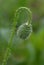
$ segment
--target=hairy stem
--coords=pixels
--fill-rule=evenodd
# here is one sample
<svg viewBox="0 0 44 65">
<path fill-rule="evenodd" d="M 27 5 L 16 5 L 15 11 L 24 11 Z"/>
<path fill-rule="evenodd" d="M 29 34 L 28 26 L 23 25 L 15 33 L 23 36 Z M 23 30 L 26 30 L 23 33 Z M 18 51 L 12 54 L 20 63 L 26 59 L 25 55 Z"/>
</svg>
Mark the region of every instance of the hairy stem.
<svg viewBox="0 0 44 65">
<path fill-rule="evenodd" d="M 4 57 L 2 65 L 6 65 L 7 63 L 7 61 L 9 57 L 11 50 L 12 43 L 15 32 L 15 28 L 16 22 L 16 18 L 15 18 L 13 23 L 13 27 L 11 33 L 10 40 L 9 38 L 8 44 Z"/>
<path fill-rule="evenodd" d="M 13 30 L 11 33 L 11 35 L 10 40 L 9 40 L 7 49 L 5 53 L 4 59 L 2 65 L 6 65 L 8 58 L 10 54 L 12 42 L 14 35 L 15 31 L 14 33 L 15 29 L 14 27 Z"/>
<path fill-rule="evenodd" d="M 15 15 L 15 21 L 14 21 L 12 30 L 10 39 L 9 40 L 7 49 L 5 53 L 5 54 L 2 65 L 6 65 L 7 63 L 7 61 L 9 57 L 11 50 L 12 43 L 15 32 L 15 27 L 17 18 L 16 20 L 16 13 Z M 20 8 L 16 10 L 16 12 L 17 14 L 19 10 L 24 9 L 28 11 L 30 15 L 30 17 L 30 22 L 32 18 L 30 9 L 29 9 L 25 7 L 20 7 Z M 29 22 L 27 23 L 31 24 Z M 29 20 L 26 20 L 28 21 L 29 21 Z"/>
</svg>

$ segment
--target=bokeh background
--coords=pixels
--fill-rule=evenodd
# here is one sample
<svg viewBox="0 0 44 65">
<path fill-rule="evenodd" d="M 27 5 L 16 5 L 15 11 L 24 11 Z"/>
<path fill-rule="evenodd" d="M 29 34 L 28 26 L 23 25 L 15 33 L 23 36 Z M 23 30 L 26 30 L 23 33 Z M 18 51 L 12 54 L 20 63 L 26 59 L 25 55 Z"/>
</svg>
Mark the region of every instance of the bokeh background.
<svg viewBox="0 0 44 65">
<path fill-rule="evenodd" d="M 30 38 L 25 42 L 23 42 L 18 38 L 16 37 L 18 36 L 14 36 L 14 37 L 13 41 L 10 55 L 8 60 L 7 61 L 7 65 L 44 65 L 44 0 L 0 0 L 0 65 L 2 64 L 5 52 L 8 45 L 8 41 L 10 37 L 11 29 L 13 25 L 13 21 L 16 9 L 18 9 L 20 7 L 26 7 L 30 8 L 30 9 L 32 12 L 32 25 L 33 31 Z"/>
</svg>

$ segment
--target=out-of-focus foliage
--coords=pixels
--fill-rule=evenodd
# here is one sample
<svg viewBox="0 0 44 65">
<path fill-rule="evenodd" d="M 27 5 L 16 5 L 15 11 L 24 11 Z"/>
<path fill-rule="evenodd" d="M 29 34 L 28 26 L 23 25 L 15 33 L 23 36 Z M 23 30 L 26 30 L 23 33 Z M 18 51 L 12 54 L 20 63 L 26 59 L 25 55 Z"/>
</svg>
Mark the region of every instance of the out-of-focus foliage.
<svg viewBox="0 0 44 65">
<path fill-rule="evenodd" d="M 10 37 L 11 31 L 11 30 L 13 26 L 14 17 L 16 9 L 22 6 L 24 6 L 30 8 L 30 9 L 32 12 L 32 24 L 33 30 L 32 34 L 30 38 L 24 42 L 15 35 L 13 41 L 12 45 L 11 52 L 10 56 L 7 62 L 7 65 L 44 65 L 44 0 L 0 0 L 0 65 L 2 64 L 5 52 L 8 45 L 8 41 Z"/>
</svg>

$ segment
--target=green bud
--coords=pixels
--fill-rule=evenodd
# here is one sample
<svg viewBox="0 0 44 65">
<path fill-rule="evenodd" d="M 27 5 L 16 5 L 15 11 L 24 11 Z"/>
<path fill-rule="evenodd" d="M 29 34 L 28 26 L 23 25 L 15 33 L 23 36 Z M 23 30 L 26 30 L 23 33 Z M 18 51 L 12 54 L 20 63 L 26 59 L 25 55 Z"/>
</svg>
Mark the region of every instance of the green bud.
<svg viewBox="0 0 44 65">
<path fill-rule="evenodd" d="M 17 36 L 18 34 L 19 38 L 23 39 L 27 39 L 28 37 L 28 35 L 29 37 L 32 31 L 32 27 L 30 23 L 28 26 L 28 23 L 25 23 L 20 26 L 19 27 L 17 31 Z"/>
</svg>

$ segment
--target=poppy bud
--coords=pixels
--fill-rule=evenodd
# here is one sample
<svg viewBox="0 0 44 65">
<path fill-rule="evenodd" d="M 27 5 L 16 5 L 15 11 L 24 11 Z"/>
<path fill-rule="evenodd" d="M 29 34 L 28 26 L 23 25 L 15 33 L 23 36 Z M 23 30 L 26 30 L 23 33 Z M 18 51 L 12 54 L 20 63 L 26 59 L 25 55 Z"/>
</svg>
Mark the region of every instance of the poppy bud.
<svg viewBox="0 0 44 65">
<path fill-rule="evenodd" d="M 28 38 L 28 35 L 29 37 L 32 31 L 32 27 L 31 24 L 25 23 L 20 26 L 19 27 L 17 31 L 17 36 L 18 34 L 19 38 L 24 39 Z"/>
</svg>

